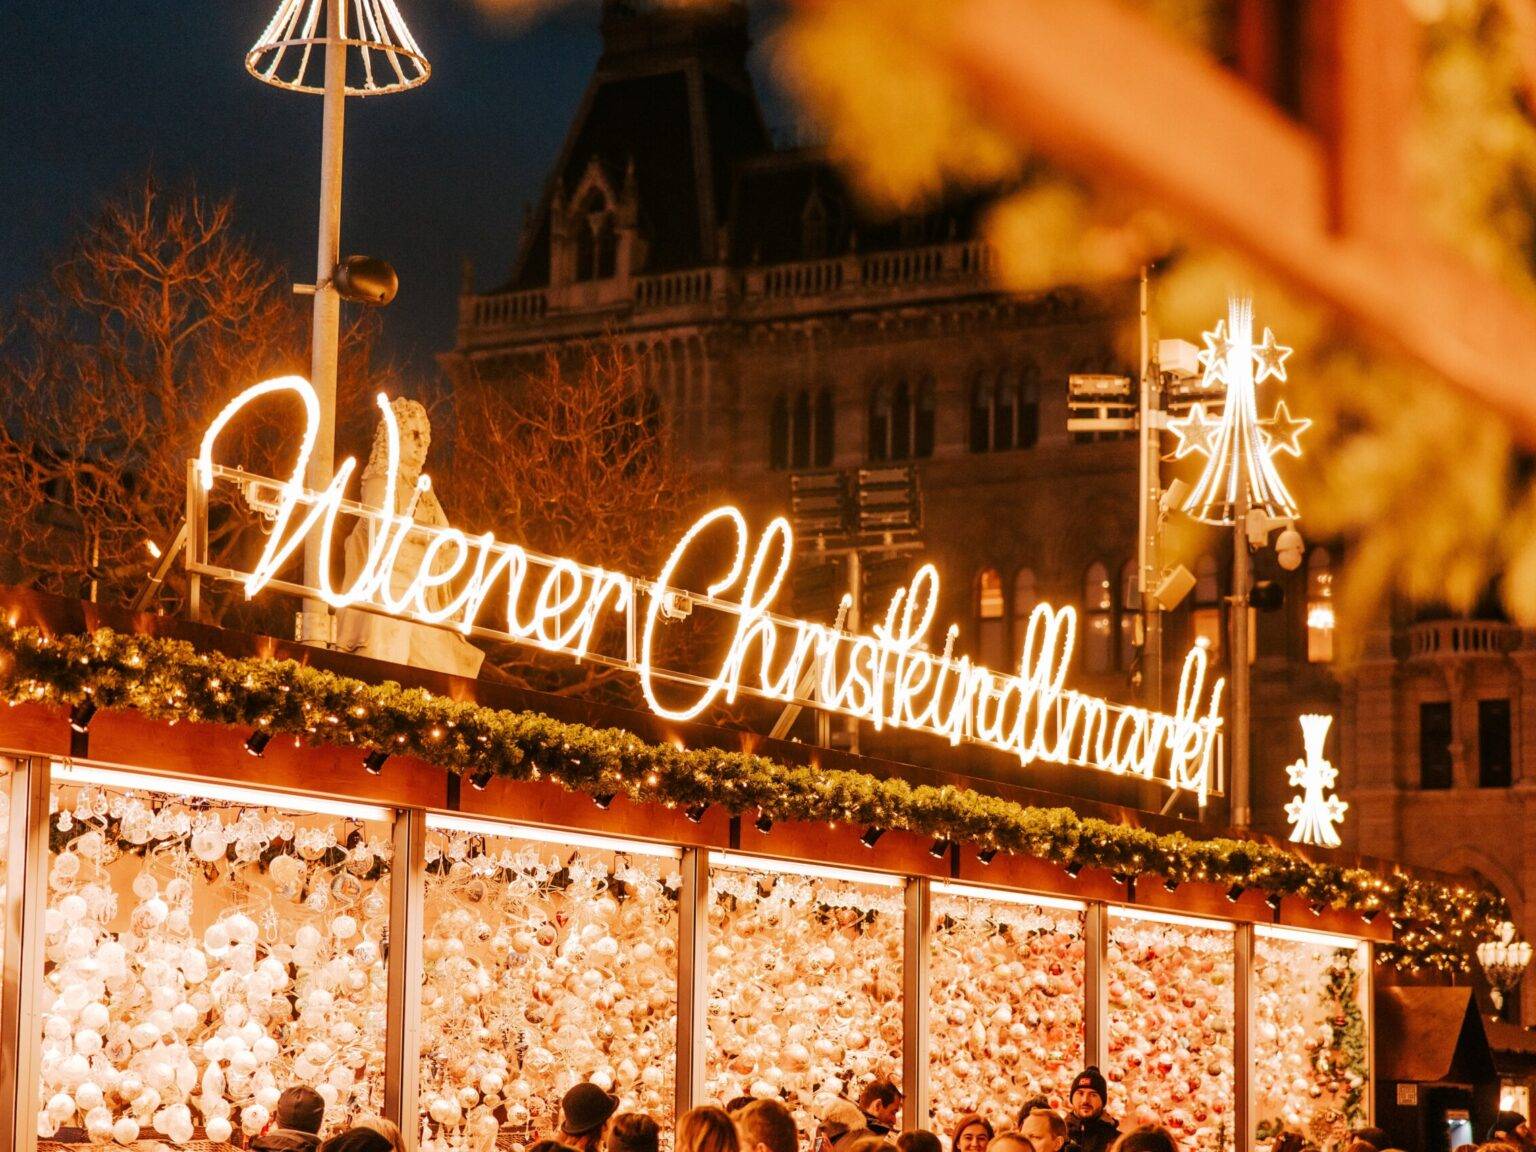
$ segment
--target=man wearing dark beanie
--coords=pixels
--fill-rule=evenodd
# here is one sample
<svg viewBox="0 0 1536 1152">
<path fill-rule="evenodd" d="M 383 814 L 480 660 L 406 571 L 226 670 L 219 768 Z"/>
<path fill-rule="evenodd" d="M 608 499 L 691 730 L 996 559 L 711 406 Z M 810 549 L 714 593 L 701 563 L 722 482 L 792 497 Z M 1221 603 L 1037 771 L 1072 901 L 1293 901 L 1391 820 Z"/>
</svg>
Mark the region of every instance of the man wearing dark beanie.
<svg viewBox="0 0 1536 1152">
<path fill-rule="evenodd" d="M 1119 1135 L 1118 1123 L 1104 1114 L 1107 1101 L 1107 1082 L 1097 1066 L 1088 1066 L 1072 1082 L 1068 1098 L 1070 1109 L 1067 1121 L 1069 1139 L 1082 1152 L 1106 1152 Z"/>
<path fill-rule="evenodd" d="M 252 1152 L 313 1152 L 317 1147 L 325 1109 L 324 1099 L 313 1089 L 303 1086 L 293 1086 L 284 1090 L 278 1099 L 271 1122 L 266 1130 L 252 1140 L 249 1146 Z"/>
</svg>

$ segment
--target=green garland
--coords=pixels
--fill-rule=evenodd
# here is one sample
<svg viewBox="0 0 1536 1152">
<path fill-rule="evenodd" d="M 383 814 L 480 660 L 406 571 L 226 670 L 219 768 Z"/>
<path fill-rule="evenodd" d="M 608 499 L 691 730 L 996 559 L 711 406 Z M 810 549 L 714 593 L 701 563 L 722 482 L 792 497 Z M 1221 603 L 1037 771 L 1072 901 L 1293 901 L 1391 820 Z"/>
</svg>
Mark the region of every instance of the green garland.
<svg viewBox="0 0 1536 1152">
<path fill-rule="evenodd" d="M 1400 926 L 1397 941 L 1377 954 L 1400 967 L 1467 970 L 1474 945 L 1509 915 L 1501 897 L 1487 890 L 1311 861 L 1278 846 L 1228 838 L 1194 839 L 1182 833 L 1163 834 L 1080 815 L 1068 807 L 1039 808 L 958 787 L 919 785 L 857 771 L 789 765 L 755 753 L 648 743 L 629 731 L 559 721 L 541 713 L 504 711 L 390 683 L 372 684 L 285 660 L 203 653 L 184 641 L 99 630 L 89 635 L 52 636 L 36 629 L 0 625 L 0 692 L 7 700 L 68 706 L 90 697 L 101 708 L 135 710 L 151 718 L 256 727 L 308 741 L 409 755 L 458 774 L 486 771 L 519 781 L 544 779 L 590 795 L 623 794 L 637 802 L 679 807 L 716 804 L 734 812 L 760 810 L 775 819 L 830 822 L 894 829 L 1132 877 L 1150 874 L 1172 881 L 1240 885 L 1325 906 L 1388 915 Z"/>
</svg>

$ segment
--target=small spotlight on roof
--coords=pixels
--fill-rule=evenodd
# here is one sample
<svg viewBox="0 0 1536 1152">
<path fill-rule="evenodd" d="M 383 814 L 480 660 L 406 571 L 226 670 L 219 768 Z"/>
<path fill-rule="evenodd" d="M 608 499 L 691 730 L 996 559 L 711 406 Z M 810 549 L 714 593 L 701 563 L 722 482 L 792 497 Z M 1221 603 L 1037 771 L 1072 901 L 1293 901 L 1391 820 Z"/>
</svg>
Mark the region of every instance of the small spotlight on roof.
<svg viewBox="0 0 1536 1152">
<path fill-rule="evenodd" d="M 754 824 L 754 826 L 758 832 L 765 835 L 770 833 L 774 825 L 774 820 L 772 816 L 765 812 L 761 812 Z"/>
<path fill-rule="evenodd" d="M 263 757 L 265 750 L 272 739 L 272 733 L 264 729 L 258 729 L 252 732 L 245 743 L 245 749 L 248 754 L 254 757 Z"/>
<path fill-rule="evenodd" d="M 701 822 L 709 806 L 708 804 L 699 804 L 688 807 L 684 811 L 685 817 L 691 822 L 696 824 Z"/>
<path fill-rule="evenodd" d="M 1278 912 L 1281 908 L 1283 901 L 1282 896 L 1278 893 L 1270 893 L 1266 898 L 1265 903 L 1273 911 Z"/>
<path fill-rule="evenodd" d="M 983 865 L 989 865 L 998 853 L 999 849 L 995 847 L 989 847 L 978 851 L 977 857 L 978 862 Z"/>
<path fill-rule="evenodd" d="M 1165 879 L 1163 884 L 1164 890 L 1170 893 L 1177 891 L 1179 884 L 1178 880 L 1170 877 Z"/>
<path fill-rule="evenodd" d="M 494 775 L 493 770 L 487 767 L 476 770 L 469 777 L 469 782 L 472 788 L 479 792 L 487 788 Z"/>
<path fill-rule="evenodd" d="M 929 855 L 937 859 L 941 858 L 949 852 L 951 844 L 949 840 L 940 838 L 934 841 L 929 850 Z"/>
<path fill-rule="evenodd" d="M 1064 870 L 1069 877 L 1075 878 L 1079 876 L 1085 866 L 1081 861 L 1074 859 L 1065 866 Z"/>
<path fill-rule="evenodd" d="M 592 799 L 595 806 L 601 810 L 608 810 L 617 795 L 614 793 L 595 794 Z"/>
<path fill-rule="evenodd" d="M 364 758 L 363 767 L 368 773 L 376 776 L 382 773 L 385 763 L 389 757 L 389 753 L 377 749 L 368 751 Z"/>
<path fill-rule="evenodd" d="M 69 723 L 71 729 L 79 733 L 85 733 L 98 709 L 97 703 L 93 699 L 87 698 L 76 703 L 71 709 Z"/>
<path fill-rule="evenodd" d="M 1235 883 L 1227 890 L 1226 897 L 1229 902 L 1236 903 L 1242 896 L 1245 890 L 1245 886 L 1239 883 Z"/>
<path fill-rule="evenodd" d="M 885 830 L 879 827 L 871 826 L 864 831 L 860 838 L 860 843 L 867 848 L 873 849 L 881 837 L 885 834 Z"/>
</svg>

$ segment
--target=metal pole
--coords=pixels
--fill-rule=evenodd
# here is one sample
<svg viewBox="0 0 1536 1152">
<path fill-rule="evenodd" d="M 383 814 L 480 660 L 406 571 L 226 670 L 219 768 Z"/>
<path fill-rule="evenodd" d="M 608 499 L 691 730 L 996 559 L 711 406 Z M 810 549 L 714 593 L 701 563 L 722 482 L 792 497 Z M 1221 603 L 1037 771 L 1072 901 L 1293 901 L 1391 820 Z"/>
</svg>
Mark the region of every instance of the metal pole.
<svg viewBox="0 0 1536 1152">
<path fill-rule="evenodd" d="M 1160 369 L 1152 345 L 1149 309 L 1150 300 L 1149 267 L 1141 267 L 1139 295 L 1140 357 L 1140 408 L 1138 424 L 1140 443 L 1140 487 L 1138 553 L 1139 592 L 1142 609 L 1142 701 L 1154 711 L 1162 708 L 1163 672 L 1162 612 L 1153 594 L 1162 574 L 1161 531 L 1160 431 L 1162 424 Z"/>
<path fill-rule="evenodd" d="M 393 862 L 390 880 L 390 903 L 387 1001 L 392 1007 L 386 1021 L 384 1087 L 384 1115 L 400 1127 L 404 1152 L 414 1152 L 420 1133 L 419 1085 L 420 1041 L 420 1004 L 423 976 L 422 942 L 424 935 L 426 815 L 421 809 L 398 811 L 393 830 Z"/>
<path fill-rule="evenodd" d="M 42 1029 L 39 995 L 44 968 L 44 917 L 48 875 L 50 770 L 46 758 L 12 760 L 9 778 L 9 827 L 5 830 L 6 848 L 3 954 L 3 982 L 0 992 L 0 1146 L 18 1152 L 32 1152 L 36 1148 Z"/>
<path fill-rule="evenodd" d="M 323 489 L 333 476 L 340 310 L 340 300 L 332 279 L 339 259 L 342 189 L 342 170 L 347 52 L 344 44 L 346 4 L 341 0 L 328 0 L 319 217 L 312 332 L 311 381 L 318 395 L 320 407 L 320 431 L 307 467 L 306 483 L 311 490 Z M 322 600 L 305 599 L 298 637 L 302 642 L 324 645 L 331 641 L 329 610 Z M 318 528 L 306 539 L 304 555 L 304 585 L 317 588 L 327 558 L 321 553 Z"/>
<path fill-rule="evenodd" d="M 1234 1089 L 1235 1095 L 1233 1119 L 1235 1152 L 1253 1152 L 1255 1132 L 1255 1114 L 1253 1105 L 1254 1051 L 1253 1047 L 1254 1009 L 1252 993 L 1252 972 L 1254 961 L 1254 927 L 1250 922 L 1236 925 L 1234 944 Z"/>
<path fill-rule="evenodd" d="M 1239 452 L 1238 475 L 1238 500 L 1235 512 L 1230 632 L 1229 677 L 1232 695 L 1231 765 L 1232 771 L 1230 820 L 1234 828 L 1247 828 L 1251 821 L 1249 788 L 1250 778 L 1250 667 L 1249 590 L 1251 563 L 1246 527 L 1249 505 L 1248 481 L 1245 462 Z"/>
<path fill-rule="evenodd" d="M 855 634 L 859 632 L 861 621 L 862 575 L 862 559 L 857 547 L 848 551 L 846 575 L 851 603 L 847 614 L 846 627 L 849 632 Z M 850 717 L 845 722 L 849 752 L 858 755 L 860 748 L 858 719 Z M 876 692 L 884 691 L 880 685 L 876 685 Z"/>
<path fill-rule="evenodd" d="M 930 1088 L 928 1062 L 931 883 L 927 877 L 909 877 L 905 891 L 903 974 L 903 1131 L 930 1127 Z"/>
<path fill-rule="evenodd" d="M 1107 1066 L 1109 1052 L 1107 974 L 1108 914 L 1105 904 L 1094 902 L 1088 905 L 1084 919 L 1084 1065 Z"/>
<path fill-rule="evenodd" d="M 675 1119 L 704 1100 L 708 1023 L 708 973 L 707 969 L 709 880 L 708 851 L 700 848 L 684 849 L 680 866 L 682 885 L 679 896 L 679 935 L 678 946 L 675 1087 Z"/>
</svg>

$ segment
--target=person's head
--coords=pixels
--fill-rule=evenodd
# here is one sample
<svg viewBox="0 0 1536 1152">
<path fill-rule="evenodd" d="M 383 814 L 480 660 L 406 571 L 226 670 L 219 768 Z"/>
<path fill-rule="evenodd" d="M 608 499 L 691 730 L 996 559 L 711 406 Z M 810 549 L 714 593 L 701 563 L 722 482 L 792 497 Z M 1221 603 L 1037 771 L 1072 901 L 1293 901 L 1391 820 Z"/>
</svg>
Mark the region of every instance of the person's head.
<svg viewBox="0 0 1536 1152">
<path fill-rule="evenodd" d="M 742 1095 L 733 1098 L 725 1104 L 724 1109 L 727 1113 L 733 1116 L 743 1108 L 752 1103 L 756 1098 L 749 1095 Z"/>
<path fill-rule="evenodd" d="M 1144 1125 L 1132 1129 L 1118 1137 L 1111 1147 L 1110 1152 L 1180 1152 L 1173 1135 L 1166 1129 L 1158 1125 Z"/>
<path fill-rule="evenodd" d="M 1021 1126 L 1021 1133 L 1029 1142 L 1034 1152 L 1059 1152 L 1066 1142 L 1068 1133 L 1064 1118 L 1057 1112 L 1048 1108 L 1035 1108 L 1026 1115 Z"/>
<path fill-rule="evenodd" d="M 849 1134 L 867 1129 L 867 1119 L 863 1111 L 854 1103 L 841 1097 L 830 1103 L 823 1113 L 820 1135 L 822 1140 L 829 1146 L 841 1140 Z"/>
<path fill-rule="evenodd" d="M 377 1132 L 389 1141 L 391 1148 L 398 1152 L 402 1147 L 402 1140 L 400 1130 L 397 1124 L 384 1118 L 372 1115 L 366 1115 L 359 1118 L 354 1125 L 355 1128 L 368 1129 Z"/>
<path fill-rule="evenodd" d="M 1028 1099 L 1020 1108 L 1017 1115 L 1017 1128 L 1022 1129 L 1025 1121 L 1030 1114 L 1037 1109 L 1051 1109 L 1049 1098 L 1042 1094 L 1036 1094 Z"/>
<path fill-rule="evenodd" d="M 1502 1139 L 1486 1141 L 1476 1147 L 1475 1152 L 1524 1152 L 1521 1146 Z"/>
<path fill-rule="evenodd" d="M 1072 1112 L 1080 1118 L 1086 1120 L 1098 1116 L 1104 1111 L 1107 1101 L 1107 1082 L 1097 1066 L 1089 1066 L 1079 1073 L 1072 1083 L 1069 1093 L 1068 1100 Z"/>
<path fill-rule="evenodd" d="M 741 1152 L 739 1140 L 731 1116 L 721 1108 L 709 1106 L 692 1108 L 678 1120 L 675 1145 L 676 1152 Z"/>
<path fill-rule="evenodd" d="M 792 1114 L 779 1100 L 765 1098 L 753 1100 L 732 1114 L 738 1137 L 741 1152 L 798 1152 L 798 1132 Z"/>
<path fill-rule="evenodd" d="M 324 1099 L 313 1089 L 306 1086 L 293 1086 L 284 1090 L 277 1101 L 272 1120 L 278 1128 L 317 1134 L 322 1126 L 325 1109 Z"/>
<path fill-rule="evenodd" d="M 856 1132 L 850 1134 L 837 1145 L 838 1152 L 897 1152 L 897 1146 L 884 1137 L 867 1132 Z"/>
<path fill-rule="evenodd" d="M 578 1152 L 578 1150 L 557 1140 L 549 1139 L 543 1139 L 535 1142 L 527 1147 L 527 1152 Z"/>
<path fill-rule="evenodd" d="M 618 1099 L 591 1082 L 581 1082 L 572 1087 L 563 1097 L 561 1108 L 560 1136 L 562 1141 L 578 1149 L 596 1149 L 600 1144 L 605 1125 L 617 1109 Z"/>
<path fill-rule="evenodd" d="M 935 1133 L 925 1130 L 918 1129 L 901 1133 L 896 1142 L 899 1152 L 943 1152 L 942 1143 Z"/>
<path fill-rule="evenodd" d="M 354 1126 L 331 1137 L 319 1145 L 318 1152 L 395 1152 L 396 1145 L 392 1144 L 388 1137 L 371 1127 L 361 1126 Z"/>
<path fill-rule="evenodd" d="M 973 1112 L 962 1116 L 953 1129 L 951 1135 L 951 1152 L 984 1152 L 995 1134 L 992 1124 L 979 1114 Z"/>
<path fill-rule="evenodd" d="M 1351 1133 L 1354 1141 L 1366 1144 L 1378 1152 L 1387 1149 L 1391 1144 L 1391 1138 L 1384 1129 L 1374 1126 L 1367 1126 L 1356 1129 Z"/>
<path fill-rule="evenodd" d="M 1305 1139 L 1299 1132 L 1287 1130 L 1279 1133 L 1275 1136 L 1271 1145 L 1270 1152 L 1301 1152 L 1305 1145 Z"/>
<path fill-rule="evenodd" d="M 875 1079 L 864 1088 L 858 1100 L 858 1105 L 861 1110 L 879 1124 L 889 1127 L 896 1125 L 902 1106 L 903 1094 L 894 1082 L 888 1079 Z"/>
<path fill-rule="evenodd" d="M 1008 1130 L 996 1134 L 989 1144 L 987 1152 L 1034 1152 L 1032 1145 L 1021 1133 L 1015 1130 Z"/>
<path fill-rule="evenodd" d="M 1526 1117 L 1519 1113 L 1511 1111 L 1500 1111 L 1497 1116 L 1486 1138 L 1490 1142 L 1506 1142 L 1517 1146 L 1530 1145 L 1530 1131 Z"/>
<path fill-rule="evenodd" d="M 605 1144 L 608 1152 L 659 1152 L 659 1126 L 650 1116 L 636 1112 L 616 1113 L 608 1122 L 605 1135 Z"/>
</svg>

